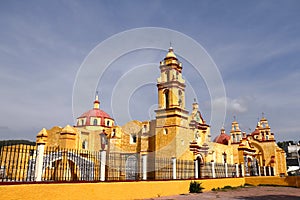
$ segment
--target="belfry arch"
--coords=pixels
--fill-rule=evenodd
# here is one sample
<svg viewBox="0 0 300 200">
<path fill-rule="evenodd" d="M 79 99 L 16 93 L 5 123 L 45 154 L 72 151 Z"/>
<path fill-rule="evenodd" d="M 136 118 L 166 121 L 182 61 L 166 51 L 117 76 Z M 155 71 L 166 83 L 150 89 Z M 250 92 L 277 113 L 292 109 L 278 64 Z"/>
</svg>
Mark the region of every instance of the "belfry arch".
<svg viewBox="0 0 300 200">
<path fill-rule="evenodd" d="M 164 91 L 164 102 L 165 108 L 169 108 L 170 104 L 170 98 L 169 100 L 170 94 L 169 95 L 170 91 L 167 89 L 165 90 Z"/>
<path fill-rule="evenodd" d="M 261 145 L 254 141 L 251 141 L 250 143 L 256 150 L 257 148 L 257 152 L 256 157 L 258 161 L 259 159 L 259 164 L 260 166 L 264 166 L 266 164 L 262 161 L 266 160 L 264 153 L 265 152 L 261 146 Z"/>
</svg>

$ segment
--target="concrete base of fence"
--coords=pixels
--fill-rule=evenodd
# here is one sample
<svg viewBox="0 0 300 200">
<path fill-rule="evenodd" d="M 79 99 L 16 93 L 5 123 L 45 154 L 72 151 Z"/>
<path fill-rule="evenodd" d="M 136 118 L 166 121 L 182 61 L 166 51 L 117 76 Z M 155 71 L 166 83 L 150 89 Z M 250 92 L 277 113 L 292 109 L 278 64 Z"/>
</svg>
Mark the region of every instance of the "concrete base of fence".
<svg viewBox="0 0 300 200">
<path fill-rule="evenodd" d="M 89 199 L 139 199 L 182 194 L 189 192 L 189 188 L 190 180 L 176 180 L 172 181 L 152 181 L 130 182 L 108 182 L 92 183 L 48 184 L 34 184 L 12 185 L 0 185 L 0 196 L 6 200 L 18 199 L 27 200 L 39 200 L 41 199 L 45 200 L 49 199 L 53 200 L 70 199 L 74 200 Z M 202 186 L 205 188 L 204 191 L 209 191 L 213 188 L 227 186 L 225 185 L 238 186 L 243 185 L 245 182 L 244 178 L 228 178 L 224 179 L 218 179 L 196 180 L 202 182 Z"/>
<path fill-rule="evenodd" d="M 278 176 L 262 176 L 258 177 L 245 177 L 245 182 L 252 185 L 257 185 L 261 184 L 270 185 L 276 185 L 287 186 L 300 187 L 300 177 L 298 176 L 279 177 Z"/>
<path fill-rule="evenodd" d="M 89 183 L 75 183 L 47 184 L 43 183 L 35 184 L 7 185 L 0 185 L 0 195 L 2 199 L 9 200 L 17 199 L 28 200 L 51 200 L 70 199 L 74 200 L 89 199 L 139 199 L 182 194 L 188 193 L 190 180 L 174 180 L 170 181 L 151 181 L 129 182 L 111 182 Z M 246 183 L 254 185 L 264 184 L 268 184 L 288 186 L 296 186 L 300 187 L 300 177 L 248 177 L 242 178 L 230 178 L 216 179 L 196 180 L 202 183 L 201 186 L 205 187 L 204 191 L 209 191 L 213 188 L 222 187 L 229 185 L 233 187 L 243 185 Z"/>
</svg>

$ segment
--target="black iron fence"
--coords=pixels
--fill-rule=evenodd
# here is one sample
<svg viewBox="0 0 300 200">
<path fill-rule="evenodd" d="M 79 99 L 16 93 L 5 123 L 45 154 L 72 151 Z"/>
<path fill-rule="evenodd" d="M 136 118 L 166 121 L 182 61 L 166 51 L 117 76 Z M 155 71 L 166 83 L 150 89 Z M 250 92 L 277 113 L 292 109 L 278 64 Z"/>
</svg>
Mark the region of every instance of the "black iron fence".
<svg viewBox="0 0 300 200">
<path fill-rule="evenodd" d="M 45 148 L 37 150 L 36 146 L 30 145 L 16 144 L 18 145 L 10 145 L 2 146 L 0 153 L 0 182 L 9 182 L 54 181 L 112 181 L 135 180 L 155 180 L 188 179 L 194 179 L 197 172 L 197 178 L 213 178 L 240 177 L 245 175 L 243 171 L 244 167 L 243 165 L 215 163 L 211 162 L 194 164 L 199 161 L 187 160 L 182 160 L 174 158 L 155 157 L 150 155 L 142 155 L 135 153 L 116 153 L 96 152 L 84 150 L 79 150 L 56 148 Z M 274 175 L 274 169 L 269 167 L 256 167 L 258 175 Z"/>
<path fill-rule="evenodd" d="M 191 179 L 195 178 L 195 170 L 194 161 L 190 160 L 176 160 L 176 179 Z"/>
<path fill-rule="evenodd" d="M 172 160 L 171 158 L 156 158 L 154 162 L 155 162 L 155 179 L 160 180 L 168 180 L 173 179 L 173 175 Z"/>
<path fill-rule="evenodd" d="M 200 176 L 198 177 L 203 178 L 213 178 L 212 167 L 212 163 L 210 162 L 206 163 L 204 163 L 200 168 Z"/>
<path fill-rule="evenodd" d="M 35 165 L 34 158 L 36 155 L 36 151 L 35 146 L 31 145 L 28 145 L 19 144 L 15 145 L 6 145 L 1 147 L 0 154 L 0 181 L 3 182 L 15 182 L 34 181 L 34 177 Z"/>
<path fill-rule="evenodd" d="M 42 177 L 42 181 L 95 181 L 99 180 L 100 162 L 99 163 L 100 157 L 100 152 L 94 152 L 83 150 L 75 150 L 56 148 L 46 148 L 44 152 L 43 160 Z"/>
</svg>

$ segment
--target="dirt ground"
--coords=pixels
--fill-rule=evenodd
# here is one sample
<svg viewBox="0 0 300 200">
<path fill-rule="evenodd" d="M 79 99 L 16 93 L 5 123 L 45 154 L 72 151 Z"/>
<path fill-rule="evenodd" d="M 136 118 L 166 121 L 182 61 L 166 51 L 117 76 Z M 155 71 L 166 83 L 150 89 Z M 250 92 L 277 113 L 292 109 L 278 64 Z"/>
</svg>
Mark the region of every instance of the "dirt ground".
<svg viewBox="0 0 300 200">
<path fill-rule="evenodd" d="M 284 187 L 259 186 L 255 187 L 249 187 L 234 189 L 229 189 L 225 191 L 212 191 L 196 194 L 184 194 L 172 196 L 153 198 L 151 199 L 168 200 L 178 199 L 181 200 L 195 200 L 202 199 L 206 200 L 217 199 L 227 200 L 231 199 L 242 200 L 294 200 L 300 200 L 300 188 Z"/>
</svg>

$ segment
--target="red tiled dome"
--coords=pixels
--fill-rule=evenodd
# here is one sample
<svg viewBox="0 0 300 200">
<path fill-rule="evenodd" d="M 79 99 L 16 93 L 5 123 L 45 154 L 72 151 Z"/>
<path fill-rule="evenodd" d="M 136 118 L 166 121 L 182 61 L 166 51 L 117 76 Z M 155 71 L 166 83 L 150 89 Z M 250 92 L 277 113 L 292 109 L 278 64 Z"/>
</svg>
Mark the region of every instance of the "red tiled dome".
<svg viewBox="0 0 300 200">
<path fill-rule="evenodd" d="M 214 139 L 214 142 L 227 145 L 229 140 L 230 140 L 230 136 L 224 133 L 222 133 Z"/>
<path fill-rule="evenodd" d="M 251 133 L 252 136 L 256 135 L 260 135 L 258 134 L 260 133 L 258 129 L 254 129 L 256 130 Z"/>
<path fill-rule="evenodd" d="M 94 109 L 90 110 L 84 113 L 79 117 L 78 118 L 78 119 L 85 118 L 86 118 L 86 123 L 84 124 L 89 125 L 90 123 L 90 118 L 93 117 L 101 118 L 101 124 L 99 125 L 104 126 L 105 126 L 105 120 L 103 119 L 112 119 L 106 112 L 100 109 Z"/>
<path fill-rule="evenodd" d="M 79 117 L 78 116 L 77 126 L 107 126 L 109 127 L 114 124 L 111 124 L 110 122 L 112 121 L 112 123 L 113 123 L 113 120 L 107 113 L 99 108 L 100 104 L 100 102 L 98 99 L 98 93 L 94 102 L 94 106 L 93 109 L 88 111 L 84 113 Z M 93 123 L 91 123 L 91 119 L 92 120 L 96 120 L 97 124 L 93 121 Z M 104 119 L 109 119 L 109 121 L 107 120 Z M 100 125 L 99 122 L 100 121 Z M 99 120 L 98 119 L 101 119 Z M 108 124 L 105 124 L 106 123 Z"/>
</svg>

